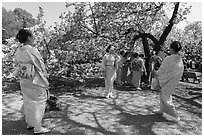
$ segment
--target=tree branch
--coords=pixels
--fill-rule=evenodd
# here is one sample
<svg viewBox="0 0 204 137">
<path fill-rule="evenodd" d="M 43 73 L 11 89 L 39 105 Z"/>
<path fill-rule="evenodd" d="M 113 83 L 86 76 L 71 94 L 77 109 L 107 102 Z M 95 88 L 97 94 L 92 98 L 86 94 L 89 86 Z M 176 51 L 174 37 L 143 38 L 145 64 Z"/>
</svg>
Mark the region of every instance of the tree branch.
<svg viewBox="0 0 204 137">
<path fill-rule="evenodd" d="M 90 1 L 89 4 L 92 15 L 94 22 L 95 31 L 97 31 L 94 33 L 98 35 L 99 34 L 98 31 L 96 23 L 96 21 L 93 10 L 91 6 Z"/>
<path fill-rule="evenodd" d="M 150 7 L 144 10 L 134 11 L 129 14 L 129 15 L 134 14 L 141 14 L 152 10 L 152 9 L 156 10 L 157 13 L 158 9 L 161 9 L 164 4 L 163 1 L 162 3 L 154 8 Z"/>
<path fill-rule="evenodd" d="M 176 19 L 178 11 L 179 6 L 179 2 L 178 1 L 175 5 L 175 6 L 171 19 L 169 21 L 168 25 L 163 32 L 159 40 L 160 45 L 164 43 L 166 39 L 166 38 L 170 32 L 174 24 L 174 20 Z"/>
<path fill-rule="evenodd" d="M 144 33 L 144 37 L 145 36 L 153 41 L 154 44 L 157 45 L 159 41 L 151 34 L 149 33 Z"/>
</svg>

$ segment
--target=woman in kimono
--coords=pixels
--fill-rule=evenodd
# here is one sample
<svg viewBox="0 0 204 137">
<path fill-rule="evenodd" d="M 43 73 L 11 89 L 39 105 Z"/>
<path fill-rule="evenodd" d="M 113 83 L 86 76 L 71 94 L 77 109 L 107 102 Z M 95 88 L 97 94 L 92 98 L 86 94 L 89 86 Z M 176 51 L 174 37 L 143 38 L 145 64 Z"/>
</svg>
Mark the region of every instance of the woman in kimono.
<svg viewBox="0 0 204 137">
<path fill-rule="evenodd" d="M 123 84 L 127 84 L 127 77 L 129 66 L 129 62 L 128 57 L 130 53 L 131 52 L 125 52 L 124 56 L 123 57 L 123 63 L 122 72 L 121 76 L 122 74 L 121 79 Z"/>
<path fill-rule="evenodd" d="M 118 68 L 116 72 L 117 76 L 116 77 L 116 83 L 119 85 L 123 84 L 122 83 L 122 71 L 123 63 L 123 59 L 124 51 L 121 51 L 119 56 L 118 57 Z"/>
<path fill-rule="evenodd" d="M 49 83 L 47 79 L 47 74 L 43 60 L 40 54 L 37 49 L 33 47 L 34 39 L 33 35 L 30 31 L 25 29 L 21 29 L 18 33 L 16 37 L 17 40 L 21 43 L 16 52 L 14 60 L 17 67 L 16 68 L 15 75 L 19 77 L 20 81 L 21 91 L 23 95 L 23 104 L 21 108 L 21 110 L 25 116 L 25 120 L 27 124 L 27 129 L 33 129 L 34 133 L 34 134 L 45 133 L 50 131 L 49 129 L 42 127 L 41 122 L 42 124 L 42 119 L 44 115 L 46 105 L 47 95 L 46 88 L 48 87 Z"/>
<path fill-rule="evenodd" d="M 146 77 L 147 77 L 146 73 L 144 72 L 148 72 L 146 70 L 145 64 L 146 62 L 145 57 L 143 53 L 142 53 L 138 55 L 140 56 L 139 57 L 142 59 L 144 66 L 142 72 L 141 81 L 141 85 L 145 86 L 147 83 Z"/>
<path fill-rule="evenodd" d="M 101 71 L 103 72 L 105 79 L 105 86 L 106 98 L 114 98 L 113 93 L 112 95 L 114 81 L 116 77 L 117 63 L 117 58 L 115 54 L 114 56 L 114 50 L 112 46 L 110 45 L 109 45 L 106 50 L 106 54 L 104 56 L 102 60 L 101 67 Z"/>
<path fill-rule="evenodd" d="M 132 75 L 132 79 L 131 80 L 133 85 L 137 90 L 141 90 L 140 85 L 141 78 L 144 68 L 144 64 L 143 60 L 139 57 L 138 53 L 134 53 L 133 55 L 134 59 L 131 64 Z M 146 75 L 146 72 L 145 73 Z"/>
<path fill-rule="evenodd" d="M 160 87 L 161 87 L 160 100 L 160 110 L 155 112 L 158 114 L 161 114 L 166 113 L 175 118 L 178 122 L 180 119 L 178 115 L 172 102 L 172 95 L 171 95 L 175 90 L 176 85 L 177 85 L 181 78 L 184 70 L 184 66 L 182 60 L 182 59 L 178 54 L 178 53 L 181 49 L 181 45 L 180 42 L 176 41 L 175 41 L 171 43 L 170 48 L 170 53 L 171 55 L 166 57 L 163 61 L 159 69 L 156 73 L 156 77 L 158 78 Z"/>
<path fill-rule="evenodd" d="M 162 60 L 159 56 L 155 54 L 155 51 L 153 51 L 152 56 L 149 61 L 149 70 L 150 72 L 149 77 L 149 81 L 150 87 L 151 89 L 153 82 L 152 84 L 152 79 L 155 78 L 155 73 L 159 68 L 161 64 Z"/>
<path fill-rule="evenodd" d="M 133 54 L 135 53 L 131 52 L 130 52 L 128 56 L 127 62 L 128 70 L 127 75 L 126 82 L 128 85 L 132 85 L 132 75 L 131 64 L 134 59 Z"/>
</svg>

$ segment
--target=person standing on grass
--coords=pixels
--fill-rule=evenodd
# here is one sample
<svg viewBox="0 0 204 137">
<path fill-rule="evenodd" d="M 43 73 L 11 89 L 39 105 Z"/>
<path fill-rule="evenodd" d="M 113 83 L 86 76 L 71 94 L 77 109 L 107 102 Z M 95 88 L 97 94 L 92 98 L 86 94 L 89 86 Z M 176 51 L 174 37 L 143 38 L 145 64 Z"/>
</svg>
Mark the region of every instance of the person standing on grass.
<svg viewBox="0 0 204 137">
<path fill-rule="evenodd" d="M 123 56 L 123 61 L 122 74 L 121 78 L 122 82 L 122 84 L 127 84 L 127 75 L 129 67 L 128 58 L 128 54 L 129 56 L 130 52 L 125 52 Z"/>
<path fill-rule="evenodd" d="M 142 70 L 144 69 L 144 65 L 143 60 L 139 57 L 138 53 L 135 52 L 133 55 L 134 60 L 131 62 L 132 77 L 131 82 L 133 85 L 137 90 L 141 90 L 140 85 L 141 78 L 142 74 Z M 146 75 L 146 72 L 145 73 Z"/>
<path fill-rule="evenodd" d="M 139 57 L 142 59 L 144 66 L 142 70 L 141 83 L 144 83 L 142 85 L 148 84 L 147 83 L 145 79 L 147 75 L 146 73 L 147 71 L 146 72 L 145 61 L 146 63 L 144 55 L 142 52 L 140 55 L 139 53 Z"/>
<path fill-rule="evenodd" d="M 175 90 L 176 85 L 177 85 L 181 78 L 184 70 L 184 66 L 182 60 L 182 59 L 179 54 L 178 54 L 182 47 L 181 46 L 180 42 L 176 41 L 175 41 L 170 44 L 170 53 L 171 55 L 166 57 L 162 62 L 162 63 L 159 69 L 156 73 L 156 76 L 159 81 L 159 84 L 161 88 L 160 97 L 160 109 L 159 111 L 155 111 L 155 113 L 160 114 L 166 113 L 175 118 L 178 122 L 180 119 L 178 115 L 172 102 L 172 92 L 176 91 Z"/>
<path fill-rule="evenodd" d="M 155 73 L 159 68 L 161 64 L 162 60 L 159 56 L 155 54 L 157 52 L 153 51 L 152 56 L 149 61 L 149 72 L 150 70 L 149 79 L 149 83 L 151 88 L 152 80 L 155 76 Z"/>
<path fill-rule="evenodd" d="M 14 61 L 16 65 L 16 70 L 14 74 L 16 76 L 20 78 L 20 81 L 21 91 L 23 95 L 23 104 L 21 108 L 21 112 L 25 115 L 25 119 L 27 124 L 27 129 L 33 129 L 35 135 L 36 134 L 45 133 L 50 131 L 49 129 L 42 127 L 42 119 L 44 115 L 46 105 L 47 97 L 48 99 L 46 89 L 49 85 L 47 78 L 48 75 L 45 68 L 42 57 L 37 49 L 33 47 L 34 45 L 34 37 L 30 30 L 24 29 L 20 29 L 16 37 L 17 40 L 21 43 L 16 52 L 15 56 Z"/>
<path fill-rule="evenodd" d="M 118 60 L 118 68 L 116 72 L 117 73 L 116 82 L 118 85 L 122 85 L 122 71 L 123 63 L 123 59 L 124 51 L 120 51 L 119 57 Z"/>
<path fill-rule="evenodd" d="M 117 62 L 117 58 L 115 54 L 114 55 L 114 50 L 113 46 L 109 45 L 106 50 L 106 54 L 104 56 L 102 60 L 101 66 L 101 70 L 105 78 L 105 86 L 106 98 L 114 98 L 113 93 L 112 95 L 114 81 L 116 77 L 116 71 L 118 67 Z"/>
</svg>

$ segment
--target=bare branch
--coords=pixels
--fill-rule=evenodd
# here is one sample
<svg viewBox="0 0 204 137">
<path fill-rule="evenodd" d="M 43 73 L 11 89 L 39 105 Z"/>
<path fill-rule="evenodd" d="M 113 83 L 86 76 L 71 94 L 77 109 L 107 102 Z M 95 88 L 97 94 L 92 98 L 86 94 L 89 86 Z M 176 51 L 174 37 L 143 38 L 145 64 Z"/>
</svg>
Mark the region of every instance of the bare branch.
<svg viewBox="0 0 204 137">
<path fill-rule="evenodd" d="M 98 31 L 96 23 L 96 21 L 93 10 L 89 1 L 89 6 L 91 11 L 94 22 L 95 31 L 97 31 L 94 33 L 98 35 L 99 34 Z"/>
</svg>

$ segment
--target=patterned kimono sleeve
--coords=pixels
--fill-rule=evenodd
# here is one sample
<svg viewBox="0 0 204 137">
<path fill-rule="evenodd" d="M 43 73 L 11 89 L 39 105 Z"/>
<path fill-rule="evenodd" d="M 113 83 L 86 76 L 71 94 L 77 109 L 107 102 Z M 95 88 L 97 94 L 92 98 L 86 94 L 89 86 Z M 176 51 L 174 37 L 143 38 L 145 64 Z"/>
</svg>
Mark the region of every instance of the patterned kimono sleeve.
<svg viewBox="0 0 204 137">
<path fill-rule="evenodd" d="M 35 83 L 37 85 L 44 87 L 48 87 L 49 85 L 49 83 L 47 79 L 47 73 L 45 69 L 45 65 L 43 61 L 41 56 L 37 50 L 38 49 L 32 48 L 30 49 L 28 49 L 27 52 L 32 63 L 32 65 L 33 63 L 35 67 L 37 72 L 38 72 L 39 77 L 37 76 L 34 78 L 33 83 Z"/>
<path fill-rule="evenodd" d="M 38 71 L 42 73 L 46 76 L 47 76 L 47 72 L 45 68 L 45 65 L 41 56 L 38 50 L 34 48 L 33 48 L 29 50 L 27 50 L 27 54 L 28 54 L 32 63 L 33 64 L 34 64 L 37 70 Z"/>
</svg>

